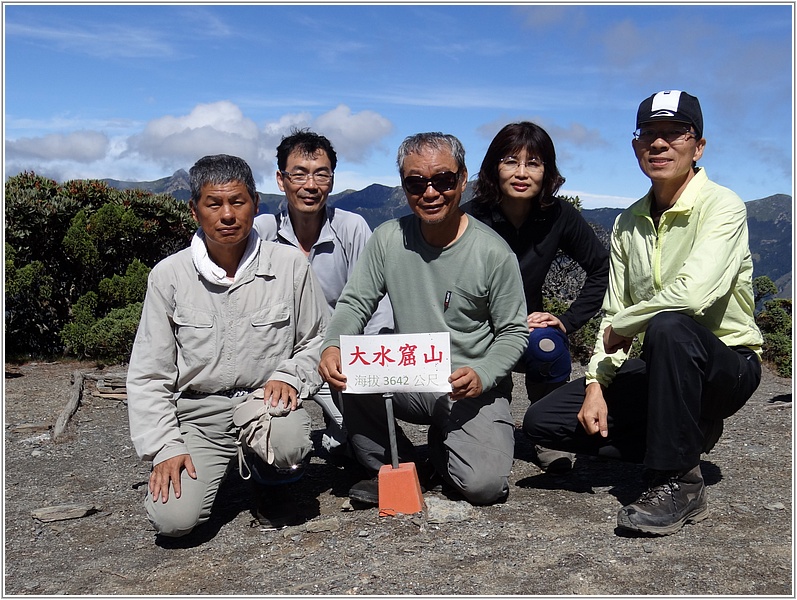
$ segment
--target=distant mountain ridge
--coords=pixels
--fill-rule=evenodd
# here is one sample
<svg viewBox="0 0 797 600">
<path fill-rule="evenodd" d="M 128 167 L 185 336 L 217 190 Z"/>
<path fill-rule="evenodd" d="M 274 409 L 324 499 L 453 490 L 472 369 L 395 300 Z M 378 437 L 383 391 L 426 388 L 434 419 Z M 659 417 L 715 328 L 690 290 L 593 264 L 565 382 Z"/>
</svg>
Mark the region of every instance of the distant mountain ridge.
<svg viewBox="0 0 797 600">
<path fill-rule="evenodd" d="M 777 286 L 781 297 L 791 297 L 792 259 L 792 196 L 777 194 L 746 203 L 747 210 L 750 246 L 754 264 L 754 276 L 767 275 Z M 329 196 L 330 205 L 360 214 L 373 229 L 386 220 L 410 214 L 402 188 L 373 184 L 361 190 L 346 190 Z M 188 201 L 190 197 L 188 173 L 181 168 L 171 176 L 150 182 L 132 182 L 103 179 L 110 186 L 117 189 L 140 189 L 155 193 L 168 194 L 179 200 Z M 623 209 L 615 208 L 582 209 L 582 214 L 587 221 L 610 232 L 615 219 Z M 277 213 L 284 201 L 284 195 L 259 193 L 259 213 Z M 472 197 L 473 183 L 469 181 L 466 191 L 463 195 L 463 203 Z"/>
</svg>

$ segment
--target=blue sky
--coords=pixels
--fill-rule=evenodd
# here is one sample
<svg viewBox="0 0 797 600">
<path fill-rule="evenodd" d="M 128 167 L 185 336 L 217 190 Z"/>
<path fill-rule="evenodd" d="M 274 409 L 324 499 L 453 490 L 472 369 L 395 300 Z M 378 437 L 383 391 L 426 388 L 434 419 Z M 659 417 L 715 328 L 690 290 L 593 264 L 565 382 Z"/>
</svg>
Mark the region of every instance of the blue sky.
<svg viewBox="0 0 797 600">
<path fill-rule="evenodd" d="M 338 152 L 335 191 L 363 188 L 372 183 L 399 186 L 394 153 L 405 136 L 425 130 L 452 133 L 464 143 L 469 174 L 474 178 L 490 140 L 505 123 L 534 120 L 552 134 L 560 170 L 567 180 L 561 192 L 580 196 L 585 207 L 626 206 L 646 192 L 649 184 L 635 163 L 630 144 L 638 102 L 658 90 L 681 89 L 698 96 L 703 107 L 707 145 L 701 164 L 713 180 L 734 190 L 746 201 L 793 190 L 793 4 L 571 4 L 549 5 L 523 4 L 191 5 L 46 5 L 5 3 L 4 8 L 4 176 L 27 170 L 61 181 L 76 178 L 110 178 L 131 181 L 155 180 L 189 167 L 203 155 L 223 152 L 239 155 L 252 165 L 260 192 L 279 193 L 274 178 L 276 145 L 292 126 L 309 127 L 329 137 Z"/>
</svg>

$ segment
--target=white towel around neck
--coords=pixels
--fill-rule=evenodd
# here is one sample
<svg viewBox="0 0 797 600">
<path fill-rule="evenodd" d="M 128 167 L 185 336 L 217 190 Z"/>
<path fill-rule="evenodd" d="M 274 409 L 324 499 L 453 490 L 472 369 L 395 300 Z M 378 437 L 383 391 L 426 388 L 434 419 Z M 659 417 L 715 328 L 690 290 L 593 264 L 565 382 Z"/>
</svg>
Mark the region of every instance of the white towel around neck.
<svg viewBox="0 0 797 600">
<path fill-rule="evenodd" d="M 191 242 L 191 253 L 194 266 L 202 277 L 208 281 L 215 284 L 228 287 L 232 285 L 256 255 L 256 251 L 259 237 L 254 228 L 250 233 L 245 250 L 234 277 L 227 277 L 226 271 L 215 263 L 208 254 L 204 233 L 200 227 L 194 235 Z"/>
</svg>

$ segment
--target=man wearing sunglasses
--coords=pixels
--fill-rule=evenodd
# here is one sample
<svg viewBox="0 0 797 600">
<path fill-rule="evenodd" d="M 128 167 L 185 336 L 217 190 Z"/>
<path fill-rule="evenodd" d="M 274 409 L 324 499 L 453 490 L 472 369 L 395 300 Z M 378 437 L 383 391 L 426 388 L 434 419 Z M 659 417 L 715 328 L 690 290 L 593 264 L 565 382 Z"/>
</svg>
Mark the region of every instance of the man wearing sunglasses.
<svg viewBox="0 0 797 600">
<path fill-rule="evenodd" d="M 324 345 L 319 371 L 333 389 L 345 391 L 347 377 L 342 373 L 339 336 L 360 333 L 385 293 L 390 295 L 397 333 L 449 332 L 451 343 L 451 393 L 394 393 L 394 416 L 408 422 L 428 425 L 429 462 L 443 481 L 473 504 L 490 504 L 507 499 L 514 447 L 513 421 L 509 408 L 512 368 L 525 350 L 528 336 L 523 289 L 518 263 L 507 244 L 481 223 L 461 211 L 459 203 L 468 181 L 463 148 L 457 137 L 440 133 L 420 133 L 406 138 L 399 149 L 397 161 L 402 184 L 412 215 L 386 222 L 375 230 L 337 304 Z M 378 470 L 391 460 L 385 403 L 379 395 L 344 395 L 345 419 L 355 456 L 373 477 L 355 484 L 349 493 L 351 499 L 365 504 L 378 504 Z M 402 462 L 414 459 L 412 444 L 397 426 L 398 450 Z"/>
<path fill-rule="evenodd" d="M 328 198 L 333 188 L 337 156 L 332 144 L 326 137 L 308 130 L 295 130 L 282 139 L 277 149 L 277 184 L 286 197 L 286 204 L 277 215 L 263 214 L 255 217 L 254 226 L 261 238 L 292 246 L 302 251 L 308 259 L 324 293 L 331 313 L 371 233 L 370 229 L 364 218 L 357 214 L 328 206 Z M 324 449 L 332 455 L 343 455 L 346 451 L 347 438 L 342 415 L 329 386 L 325 384 L 313 398 L 323 408 L 326 425 L 321 442 Z M 389 299 L 385 297 L 364 330 L 366 334 L 392 331 L 393 323 Z"/>
<path fill-rule="evenodd" d="M 722 433 L 723 421 L 741 408 L 759 385 L 762 337 L 755 323 L 751 256 L 749 248 L 745 205 L 735 193 L 709 180 L 704 169 L 696 166 L 705 148 L 702 112 L 697 98 L 681 91 L 664 91 L 648 97 L 639 106 L 632 145 L 641 170 L 652 181 L 650 191 L 618 217 L 612 231 L 609 285 L 603 304 L 605 315 L 586 376 L 557 390 L 529 408 L 524 419 L 524 431 L 536 444 L 567 451 L 605 456 L 644 464 L 649 473 L 649 487 L 637 500 L 619 510 L 617 518 L 618 529 L 664 536 L 679 531 L 684 524 L 701 521 L 708 516 L 705 487 L 700 468 L 700 454 L 711 450 Z M 635 335 L 643 339 L 641 359 L 626 359 Z"/>
</svg>

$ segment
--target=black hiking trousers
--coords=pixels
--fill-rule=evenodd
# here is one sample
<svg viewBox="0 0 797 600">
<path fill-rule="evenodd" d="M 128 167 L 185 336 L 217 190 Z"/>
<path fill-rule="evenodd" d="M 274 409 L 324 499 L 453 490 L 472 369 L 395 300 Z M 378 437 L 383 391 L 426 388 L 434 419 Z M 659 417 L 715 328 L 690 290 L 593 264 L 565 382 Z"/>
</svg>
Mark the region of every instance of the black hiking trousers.
<svg viewBox="0 0 797 600">
<path fill-rule="evenodd" d="M 648 468 L 660 471 L 682 471 L 698 465 L 701 453 L 709 451 L 721 434 L 722 420 L 737 412 L 756 390 L 761 380 L 761 365 L 755 352 L 747 347 L 728 347 L 709 330 L 690 317 L 679 313 L 662 312 L 650 320 L 644 339 L 642 359 L 626 360 L 604 393 L 608 409 L 608 437 L 587 434 L 577 419 L 585 394 L 585 377 L 580 378 L 555 390 L 529 407 L 524 417 L 523 432 L 536 444 L 552 449 L 606 457 L 643 464 Z"/>
</svg>

